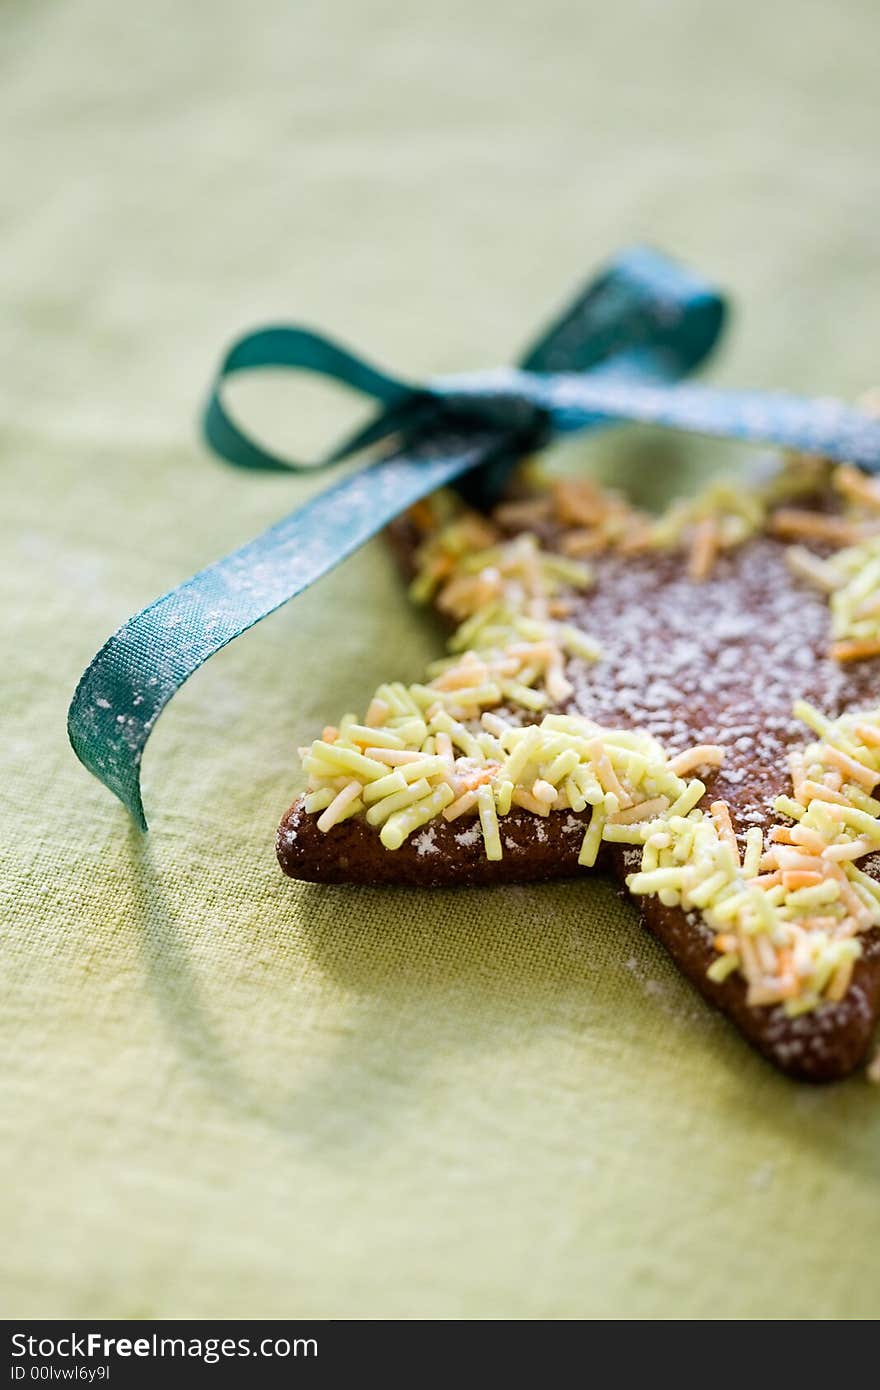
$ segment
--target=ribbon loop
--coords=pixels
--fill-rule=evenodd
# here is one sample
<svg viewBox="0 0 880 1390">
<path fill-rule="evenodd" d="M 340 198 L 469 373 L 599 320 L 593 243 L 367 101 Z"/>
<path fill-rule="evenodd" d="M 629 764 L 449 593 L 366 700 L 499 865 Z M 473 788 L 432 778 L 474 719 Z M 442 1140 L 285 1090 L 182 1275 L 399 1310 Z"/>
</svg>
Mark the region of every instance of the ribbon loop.
<svg viewBox="0 0 880 1390">
<path fill-rule="evenodd" d="M 418 386 L 393 376 L 312 330 L 278 324 L 239 338 L 222 360 L 204 415 L 205 440 L 235 466 L 257 470 L 300 471 L 311 466 L 273 454 L 238 427 L 223 401 L 223 385 L 230 376 L 253 369 L 281 368 L 314 372 L 373 398 L 380 407 L 373 420 L 310 467 L 325 467 L 380 441 L 395 441 L 389 455 L 330 487 L 258 537 L 137 613 L 109 639 L 85 672 L 71 702 L 67 725 L 73 748 L 86 767 L 117 795 L 145 829 L 139 774 L 144 748 L 161 711 L 179 687 L 210 656 L 313 583 L 387 524 L 392 517 L 437 487 L 451 484 L 484 504 L 497 494 L 513 461 L 555 434 L 629 420 L 821 453 L 880 471 L 880 421 L 838 404 L 745 392 L 723 392 L 677 384 L 710 354 L 724 325 L 725 307 L 719 292 L 658 252 L 640 249 L 616 257 L 522 356 L 519 367 L 447 377 Z"/>
<path fill-rule="evenodd" d="M 554 420 L 547 402 L 525 384 L 501 373 L 483 373 L 439 379 L 422 386 L 406 382 L 377 367 L 320 333 L 294 325 L 275 325 L 253 331 L 237 339 L 222 359 L 203 417 L 204 438 L 219 455 L 235 466 L 266 471 L 304 471 L 324 468 L 396 434 L 410 441 L 452 415 L 515 431 L 534 446 L 551 428 L 585 428 L 580 416 L 576 425 Z M 557 321 L 523 354 L 520 366 L 529 373 L 585 372 L 670 382 L 694 369 L 711 351 L 723 325 L 724 307 L 720 294 L 674 261 L 647 248 L 637 248 L 613 259 L 602 273 L 571 301 Z M 223 383 L 236 374 L 261 369 L 309 371 L 375 399 L 383 407 L 368 424 L 317 460 L 307 464 L 268 451 L 237 424 L 224 401 Z"/>
<path fill-rule="evenodd" d="M 712 351 L 723 329 L 726 304 L 718 291 L 677 262 L 645 246 L 616 257 L 566 308 L 559 319 L 522 354 L 519 365 L 524 371 L 536 373 L 633 371 L 638 375 L 673 380 L 695 369 Z"/>
<path fill-rule="evenodd" d="M 388 374 L 323 335 L 301 327 L 278 325 L 252 331 L 235 341 L 222 360 L 204 412 L 203 427 L 206 440 L 219 455 L 235 466 L 266 471 L 309 471 L 337 461 L 393 432 L 395 419 L 400 421 L 402 409 L 423 398 L 424 391 Z M 226 407 L 222 387 L 227 378 L 242 372 L 272 368 L 306 371 L 328 378 L 376 400 L 386 407 L 371 424 L 312 464 L 283 458 L 267 450 L 240 428 Z"/>
</svg>

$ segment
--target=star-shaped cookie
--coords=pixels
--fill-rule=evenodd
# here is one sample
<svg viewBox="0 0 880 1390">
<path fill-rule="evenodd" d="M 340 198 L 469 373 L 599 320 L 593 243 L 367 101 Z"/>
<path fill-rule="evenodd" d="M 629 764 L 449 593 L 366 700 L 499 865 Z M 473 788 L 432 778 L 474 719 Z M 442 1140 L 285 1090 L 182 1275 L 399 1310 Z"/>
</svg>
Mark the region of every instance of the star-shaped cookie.
<svg viewBox="0 0 880 1390">
<path fill-rule="evenodd" d="M 864 1060 L 880 1010 L 880 799 L 880 532 L 880 490 L 854 470 L 796 460 L 762 488 L 717 487 L 655 519 L 589 482 L 557 480 L 507 500 L 486 517 L 440 495 L 396 522 L 390 537 L 417 597 L 432 602 L 453 629 L 449 656 L 432 667 L 423 683 L 382 685 L 360 718 L 347 716 L 301 753 L 310 785 L 280 823 L 276 849 L 285 874 L 308 881 L 433 886 L 524 882 L 608 870 L 632 894 L 647 925 L 705 997 L 722 1009 L 765 1056 L 789 1074 L 816 1081 L 842 1077 Z"/>
</svg>

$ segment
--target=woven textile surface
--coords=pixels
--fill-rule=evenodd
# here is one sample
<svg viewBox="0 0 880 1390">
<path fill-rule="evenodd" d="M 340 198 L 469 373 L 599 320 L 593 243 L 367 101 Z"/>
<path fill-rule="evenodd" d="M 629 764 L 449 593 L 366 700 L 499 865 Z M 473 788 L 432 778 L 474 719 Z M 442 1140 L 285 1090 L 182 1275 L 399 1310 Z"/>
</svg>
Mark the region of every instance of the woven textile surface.
<svg viewBox="0 0 880 1390">
<path fill-rule="evenodd" d="M 313 888 L 282 879 L 273 856 L 274 825 L 300 785 L 295 748 L 390 677 L 417 679 L 441 638 L 407 600 L 381 540 L 215 659 L 186 686 L 160 723 L 145 760 L 146 838 L 72 756 L 65 738 L 66 701 L 92 652 L 131 612 L 296 505 L 324 480 L 240 475 L 209 458 L 195 435 L 198 408 L 222 345 L 257 321 L 298 318 L 325 328 L 408 374 L 427 375 L 508 361 L 577 282 L 620 245 L 653 240 L 729 290 L 739 311 L 713 373 L 716 381 L 854 396 L 880 379 L 876 61 L 880 22 L 875 2 L 665 3 L 405 6 L 389 3 L 151 5 L 141 13 L 103 0 L 10 4 L 2 10 L 2 465 L 2 875 L 0 1307 L 5 1316 L 863 1317 L 880 1313 L 880 1095 L 862 1079 L 814 1090 L 776 1076 L 689 987 L 607 884 L 586 879 L 548 886 L 428 893 Z M 599 471 L 654 503 L 717 471 L 749 467 L 742 451 L 622 431 L 566 446 L 559 467 Z M 339 405 L 325 393 L 273 381 L 243 385 L 236 399 L 274 444 L 292 449 L 342 433 Z"/>
</svg>

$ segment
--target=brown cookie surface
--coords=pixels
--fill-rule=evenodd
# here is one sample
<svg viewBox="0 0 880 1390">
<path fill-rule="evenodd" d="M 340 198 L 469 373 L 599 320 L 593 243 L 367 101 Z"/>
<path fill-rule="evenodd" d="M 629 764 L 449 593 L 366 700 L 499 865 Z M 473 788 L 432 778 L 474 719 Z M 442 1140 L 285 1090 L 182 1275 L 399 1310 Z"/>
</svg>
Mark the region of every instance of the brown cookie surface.
<svg viewBox="0 0 880 1390">
<path fill-rule="evenodd" d="M 829 619 L 826 599 L 790 574 L 781 541 L 762 535 L 719 557 L 709 578 L 698 585 L 689 579 L 680 555 L 600 556 L 594 561 L 595 586 L 575 596 L 572 621 L 602 644 L 599 662 L 569 661 L 566 673 L 575 690 L 566 707 L 606 726 L 645 729 L 673 753 L 696 743 L 720 743 L 727 749 L 723 766 L 706 777 L 707 800 L 726 799 L 740 842 L 752 824 L 765 828 L 775 821 L 773 798 L 790 790 L 787 753 L 804 742 L 805 729 L 792 715 L 792 701 L 803 696 L 829 716 L 880 703 L 880 660 L 839 664 L 828 657 Z M 515 808 L 500 821 L 504 858 L 494 863 L 486 859 L 478 822 L 434 820 L 395 851 L 386 850 L 375 833 L 359 819 L 347 820 L 323 835 L 298 800 L 279 826 L 277 848 L 280 865 L 289 876 L 314 882 L 406 884 L 419 887 L 524 882 L 585 873 L 576 861 L 589 815 L 560 812 L 542 818 Z M 721 1008 L 771 1061 L 794 1076 L 821 1081 L 846 1075 L 865 1057 L 880 1008 L 880 928 L 862 935 L 863 951 L 844 999 L 790 1019 L 781 1007 L 748 1007 L 743 979 L 735 974 L 716 985 L 705 974 L 717 952 L 699 916 L 648 898 L 639 901 L 642 918 L 705 997 Z M 605 845 L 600 863 L 621 877 L 638 867 L 639 850 Z M 405 566 L 412 562 L 411 537 L 402 523 L 393 537 Z M 880 879 L 880 856 L 869 856 L 861 867 Z"/>
</svg>

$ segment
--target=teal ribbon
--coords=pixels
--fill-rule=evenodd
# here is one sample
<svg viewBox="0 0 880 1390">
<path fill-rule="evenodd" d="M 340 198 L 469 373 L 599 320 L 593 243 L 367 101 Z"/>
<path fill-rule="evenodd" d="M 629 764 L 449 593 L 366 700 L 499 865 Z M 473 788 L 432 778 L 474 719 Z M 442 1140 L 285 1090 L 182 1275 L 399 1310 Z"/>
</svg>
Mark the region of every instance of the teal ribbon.
<svg viewBox="0 0 880 1390">
<path fill-rule="evenodd" d="M 275 326 L 247 334 L 232 346 L 221 363 L 203 418 L 205 439 L 228 463 L 259 471 L 298 471 L 329 466 L 369 447 L 385 444 L 385 456 L 338 482 L 230 555 L 206 568 L 129 619 L 103 646 L 84 673 L 71 702 L 67 723 L 71 744 L 84 765 L 118 796 L 142 829 L 146 828 L 140 785 L 142 753 L 160 712 L 186 679 L 217 651 L 312 584 L 418 499 L 444 485 L 454 484 L 473 502 L 486 505 L 497 495 L 513 463 L 557 435 L 631 420 L 719 437 L 779 445 L 880 470 L 880 421 L 836 402 L 752 392 L 726 392 L 679 383 L 710 354 L 722 330 L 726 308 L 719 292 L 661 254 L 641 248 L 621 254 L 580 294 L 522 357 L 519 366 L 413 383 L 392 376 L 321 335 L 299 327 Z M 380 407 L 368 426 L 310 465 L 279 456 L 262 447 L 238 425 L 224 402 L 223 384 L 231 375 L 268 368 L 283 368 L 320 374 L 374 399 Z"/>
</svg>

